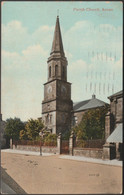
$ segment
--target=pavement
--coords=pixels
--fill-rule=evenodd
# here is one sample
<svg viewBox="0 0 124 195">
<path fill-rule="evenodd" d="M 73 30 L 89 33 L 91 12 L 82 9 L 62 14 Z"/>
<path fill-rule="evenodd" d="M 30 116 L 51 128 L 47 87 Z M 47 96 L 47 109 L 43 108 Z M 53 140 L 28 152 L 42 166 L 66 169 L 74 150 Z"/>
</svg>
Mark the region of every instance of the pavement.
<svg viewBox="0 0 124 195">
<path fill-rule="evenodd" d="M 107 165 L 118 166 L 123 166 L 123 161 L 115 160 L 117 159 L 111 160 L 104 160 L 100 159 L 90 158 L 82 156 L 73 156 L 67 155 L 63 155 L 58 158 L 73 160 L 86 162 L 93 163 L 103 164 Z"/>
<path fill-rule="evenodd" d="M 1 152 L 14 153 L 19 154 L 32 155 L 39 156 L 40 154 L 40 152 L 28 151 L 23 150 L 11 149 L 2 149 Z M 56 154 L 50 153 L 42 153 L 42 156 L 49 156 L 54 155 Z"/>
<path fill-rule="evenodd" d="M 112 160 L 108 160 L 98 159 L 87 157 L 81 156 L 77 156 L 63 155 L 59 155 L 59 158 L 64 159 L 72 160 L 81 161 L 92 163 L 104 164 L 106 165 L 119 166 L 123 166 L 123 161 L 120 161 L 116 159 Z M 39 156 L 40 154 L 39 152 L 27 151 L 22 150 L 10 149 L 4 149 L 0 151 L 3 152 L 15 153 L 19 154 L 32 155 Z M 57 154 L 49 153 L 42 153 L 42 156 L 50 156 L 55 155 Z"/>
<path fill-rule="evenodd" d="M 18 150 L 14 149 L 16 150 L 10 149 L 2 149 L 1 152 L 14 153 L 19 154 L 32 155 L 39 156 L 40 154 L 40 152 L 26 151 L 22 150 Z M 1 179 L 1 191 L 0 189 L 1 194 L 17 194 L 14 190 L 3 181 Z M 54 154 L 46 153 L 42 153 L 42 156 L 47 156 L 56 155 Z"/>
<path fill-rule="evenodd" d="M 1 166 L 2 172 L 2 194 L 40 194 L 84 194 L 88 193 L 89 194 L 95 193 L 96 194 L 103 194 L 103 192 L 107 194 L 113 194 L 111 193 L 117 194 L 121 192 L 122 186 L 122 162 L 117 160 L 106 160 L 89 158 L 81 156 L 59 155 L 51 154 L 47 153 L 40 156 L 40 152 L 34 152 L 21 150 L 3 149 L 1 152 L 2 161 L 1 162 L 2 168 Z M 107 166 L 111 164 L 113 166 Z"/>
<path fill-rule="evenodd" d="M 16 192 L 5 183 L 1 180 L 1 191 L 0 189 L 1 193 L 2 194 L 16 194 Z"/>
</svg>

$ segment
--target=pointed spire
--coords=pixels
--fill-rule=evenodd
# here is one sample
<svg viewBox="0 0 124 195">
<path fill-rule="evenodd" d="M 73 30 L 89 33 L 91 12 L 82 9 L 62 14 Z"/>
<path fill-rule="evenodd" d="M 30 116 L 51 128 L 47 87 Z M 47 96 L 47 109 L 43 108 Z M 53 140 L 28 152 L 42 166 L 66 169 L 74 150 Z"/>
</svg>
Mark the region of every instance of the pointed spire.
<svg viewBox="0 0 124 195">
<path fill-rule="evenodd" d="M 50 55 L 54 54 L 55 53 L 60 53 L 63 57 L 64 55 L 64 53 L 62 40 L 60 27 L 59 20 L 59 16 L 57 16 L 55 29 L 54 33 L 53 44 L 52 42 L 52 47 Z"/>
</svg>

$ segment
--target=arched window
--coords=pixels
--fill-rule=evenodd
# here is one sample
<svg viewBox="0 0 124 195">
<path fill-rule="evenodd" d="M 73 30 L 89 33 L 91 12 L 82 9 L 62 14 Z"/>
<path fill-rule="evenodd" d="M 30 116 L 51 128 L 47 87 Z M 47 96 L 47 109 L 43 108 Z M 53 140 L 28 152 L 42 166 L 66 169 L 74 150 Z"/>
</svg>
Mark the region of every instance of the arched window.
<svg viewBox="0 0 124 195">
<path fill-rule="evenodd" d="M 49 77 L 51 77 L 51 65 L 49 68 Z"/>
<path fill-rule="evenodd" d="M 65 67 L 63 65 L 62 72 L 62 76 L 64 79 L 65 75 Z"/>
<path fill-rule="evenodd" d="M 58 76 L 58 65 L 55 65 L 55 76 Z"/>
<path fill-rule="evenodd" d="M 50 123 L 52 123 L 52 115 L 50 115 Z"/>
</svg>

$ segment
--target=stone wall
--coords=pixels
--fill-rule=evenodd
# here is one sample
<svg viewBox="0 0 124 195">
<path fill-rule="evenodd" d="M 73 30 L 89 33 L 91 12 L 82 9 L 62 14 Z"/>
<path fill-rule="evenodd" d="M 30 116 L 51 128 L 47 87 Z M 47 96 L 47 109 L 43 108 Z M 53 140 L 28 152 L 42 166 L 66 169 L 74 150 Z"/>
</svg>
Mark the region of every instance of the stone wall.
<svg viewBox="0 0 124 195">
<path fill-rule="evenodd" d="M 59 80 L 57 82 L 57 97 L 63 100 L 70 100 L 71 98 L 71 83 Z"/>
<path fill-rule="evenodd" d="M 56 147 L 44 147 L 43 145 L 42 150 L 43 153 L 48 153 L 59 154 L 58 148 Z"/>
<path fill-rule="evenodd" d="M 44 88 L 44 100 L 46 101 L 56 98 L 56 81 L 51 81 L 53 82 L 45 83 Z"/>
<path fill-rule="evenodd" d="M 111 112 L 114 116 L 115 120 L 115 123 L 119 123 L 123 121 L 123 99 L 123 95 L 121 95 L 122 97 L 116 97 L 116 96 L 110 99 L 110 102 Z"/>
<path fill-rule="evenodd" d="M 106 149 L 104 146 L 104 154 L 103 153 L 103 148 L 86 148 L 74 147 L 74 141 L 75 139 L 74 134 L 72 131 L 69 141 L 69 154 L 73 156 L 82 156 L 89 157 L 93 158 L 102 159 L 105 153 L 106 152 L 105 149 Z M 57 146 L 43 146 L 41 147 L 41 151 L 44 153 L 61 154 L 62 142 L 62 138 L 61 133 L 60 133 L 57 138 Z M 12 147 L 11 148 L 20 150 L 31 151 L 35 151 L 40 153 L 40 146 L 23 145 L 12 145 Z M 11 142 L 12 144 L 12 141 Z"/>
<path fill-rule="evenodd" d="M 53 111 L 57 110 L 56 109 L 56 99 L 51 100 L 50 102 L 42 103 L 42 112 L 43 114 L 46 113 Z"/>
<path fill-rule="evenodd" d="M 109 110 L 105 117 L 105 140 L 109 137 L 111 130 L 111 125 L 110 120 L 111 114 Z"/>
<path fill-rule="evenodd" d="M 51 132 L 55 134 L 56 134 L 56 111 L 51 112 L 49 114 L 47 113 L 42 114 L 42 118 L 44 122 L 45 126 L 46 126 L 53 131 Z"/>
<path fill-rule="evenodd" d="M 36 146 L 24 145 L 16 145 L 18 146 L 13 145 L 13 149 L 21 150 L 30 151 L 40 152 L 40 146 Z M 45 153 L 49 153 L 58 154 L 58 148 L 57 147 L 47 146 L 42 146 L 42 152 Z"/>
<path fill-rule="evenodd" d="M 6 139 L 4 137 L 5 132 L 5 128 L 6 122 L 1 120 L 0 123 L 0 141 L 1 149 L 6 147 Z"/>
<path fill-rule="evenodd" d="M 94 158 L 102 159 L 103 153 L 103 149 L 94 148 L 90 149 L 92 148 L 74 148 L 73 151 L 73 155 L 76 156 L 82 156 Z"/>
<path fill-rule="evenodd" d="M 81 122 L 82 118 L 86 111 L 81 111 L 79 112 L 74 112 L 74 125 L 76 125 L 77 123 L 77 125 Z"/>
<path fill-rule="evenodd" d="M 116 118 L 116 123 L 119 123 L 123 121 L 123 96 L 122 98 L 118 98 L 117 101 L 117 105 Z"/>
</svg>

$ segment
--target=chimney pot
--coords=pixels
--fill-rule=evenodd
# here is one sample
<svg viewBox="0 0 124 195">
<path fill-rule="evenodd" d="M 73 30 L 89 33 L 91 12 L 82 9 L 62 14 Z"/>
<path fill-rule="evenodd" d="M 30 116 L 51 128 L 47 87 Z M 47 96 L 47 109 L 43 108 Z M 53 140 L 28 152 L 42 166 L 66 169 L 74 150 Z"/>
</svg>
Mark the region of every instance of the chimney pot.
<svg viewBox="0 0 124 195">
<path fill-rule="evenodd" d="M 94 93 L 92 96 L 92 99 L 95 99 L 96 97 Z"/>
</svg>

